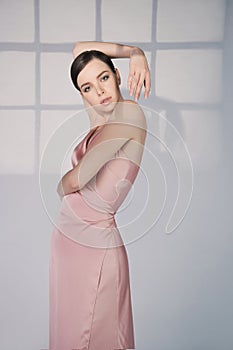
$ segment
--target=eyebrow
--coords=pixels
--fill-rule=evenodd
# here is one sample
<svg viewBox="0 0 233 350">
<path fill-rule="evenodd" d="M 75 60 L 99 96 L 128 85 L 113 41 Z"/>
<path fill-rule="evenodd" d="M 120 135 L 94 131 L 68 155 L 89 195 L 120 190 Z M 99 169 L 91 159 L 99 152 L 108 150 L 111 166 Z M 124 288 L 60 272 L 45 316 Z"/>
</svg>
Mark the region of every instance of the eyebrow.
<svg viewBox="0 0 233 350">
<path fill-rule="evenodd" d="M 99 78 L 103 73 L 108 72 L 110 71 L 107 70 L 105 70 L 101 72 L 96 78 Z M 89 82 L 85 82 L 87 83 L 82 84 L 80 88 L 82 89 L 83 86 L 91 83 Z"/>
</svg>

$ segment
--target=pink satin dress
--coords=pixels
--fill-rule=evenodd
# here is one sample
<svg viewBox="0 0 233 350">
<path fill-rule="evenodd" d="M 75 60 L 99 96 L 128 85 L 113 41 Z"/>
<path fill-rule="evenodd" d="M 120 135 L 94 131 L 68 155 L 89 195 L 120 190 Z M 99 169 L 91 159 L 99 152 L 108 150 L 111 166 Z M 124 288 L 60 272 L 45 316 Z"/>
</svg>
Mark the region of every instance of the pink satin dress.
<svg viewBox="0 0 233 350">
<path fill-rule="evenodd" d="M 115 220 L 114 215 L 126 197 L 137 175 L 139 167 L 128 159 L 124 151 L 120 149 L 81 190 L 67 195 L 63 197 L 56 223 L 51 236 L 49 282 L 50 289 L 49 300 L 49 350 L 96 350 L 135 349 L 133 319 L 128 259 L 126 250 Z M 85 153 L 87 147 L 101 131 L 101 129 L 92 129 L 76 147 L 73 151 L 71 161 L 74 168 Z"/>
</svg>

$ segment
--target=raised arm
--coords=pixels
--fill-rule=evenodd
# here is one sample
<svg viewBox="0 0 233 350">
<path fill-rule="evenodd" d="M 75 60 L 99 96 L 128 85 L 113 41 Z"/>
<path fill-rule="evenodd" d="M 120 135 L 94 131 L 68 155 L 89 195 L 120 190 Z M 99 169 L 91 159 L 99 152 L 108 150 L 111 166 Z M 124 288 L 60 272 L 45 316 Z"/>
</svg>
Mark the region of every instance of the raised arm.
<svg viewBox="0 0 233 350">
<path fill-rule="evenodd" d="M 74 59 L 80 54 L 85 51 L 93 50 L 97 50 L 103 52 L 111 58 L 129 58 L 130 60 L 129 66 L 130 70 L 128 78 L 128 87 L 130 91 L 130 96 L 135 95 L 135 101 L 137 101 L 140 95 L 143 84 L 145 88 L 144 97 L 148 98 L 151 86 L 150 72 L 147 60 L 143 50 L 138 47 L 134 46 L 125 45 L 117 43 L 106 42 L 90 41 L 85 41 L 83 42 L 76 42 L 73 49 L 73 55 Z"/>
<path fill-rule="evenodd" d="M 122 44 L 107 42 L 89 41 L 86 41 L 82 42 L 76 42 L 73 49 L 73 57 L 75 58 L 81 53 L 85 51 L 93 50 L 97 50 L 102 52 L 109 56 L 111 58 L 130 58 L 132 51 L 140 50 L 138 47 L 125 45 Z"/>
</svg>

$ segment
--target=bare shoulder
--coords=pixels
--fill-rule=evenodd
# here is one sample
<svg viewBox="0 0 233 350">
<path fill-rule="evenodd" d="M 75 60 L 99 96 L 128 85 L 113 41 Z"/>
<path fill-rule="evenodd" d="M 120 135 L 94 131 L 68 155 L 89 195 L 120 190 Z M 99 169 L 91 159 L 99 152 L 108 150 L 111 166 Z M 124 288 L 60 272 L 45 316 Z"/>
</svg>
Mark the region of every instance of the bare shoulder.
<svg viewBox="0 0 233 350">
<path fill-rule="evenodd" d="M 147 132 L 147 125 L 145 116 L 143 111 L 141 107 L 136 102 L 129 100 L 125 100 L 122 102 L 118 102 L 115 107 L 113 113 L 108 121 L 102 129 L 102 135 L 101 137 L 104 141 L 105 139 L 124 138 L 134 141 L 137 141 L 137 143 L 144 144 Z"/>
<path fill-rule="evenodd" d="M 130 100 L 125 100 L 122 102 L 118 103 L 115 109 L 114 118 L 117 122 L 120 122 L 126 125 L 130 125 L 135 128 L 136 127 L 144 130 L 145 132 L 147 129 L 147 125 L 145 115 L 142 109 L 137 102 Z"/>
</svg>

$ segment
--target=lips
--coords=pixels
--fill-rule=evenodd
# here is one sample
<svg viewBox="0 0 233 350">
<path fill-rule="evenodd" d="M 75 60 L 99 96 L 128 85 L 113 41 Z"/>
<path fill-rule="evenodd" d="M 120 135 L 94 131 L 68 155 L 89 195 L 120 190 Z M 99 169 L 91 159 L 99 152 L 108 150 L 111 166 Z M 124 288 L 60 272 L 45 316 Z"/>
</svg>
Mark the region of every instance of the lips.
<svg viewBox="0 0 233 350">
<path fill-rule="evenodd" d="M 100 104 L 104 104 L 110 102 L 111 98 L 112 97 L 110 97 L 103 99 L 100 103 Z"/>
</svg>

